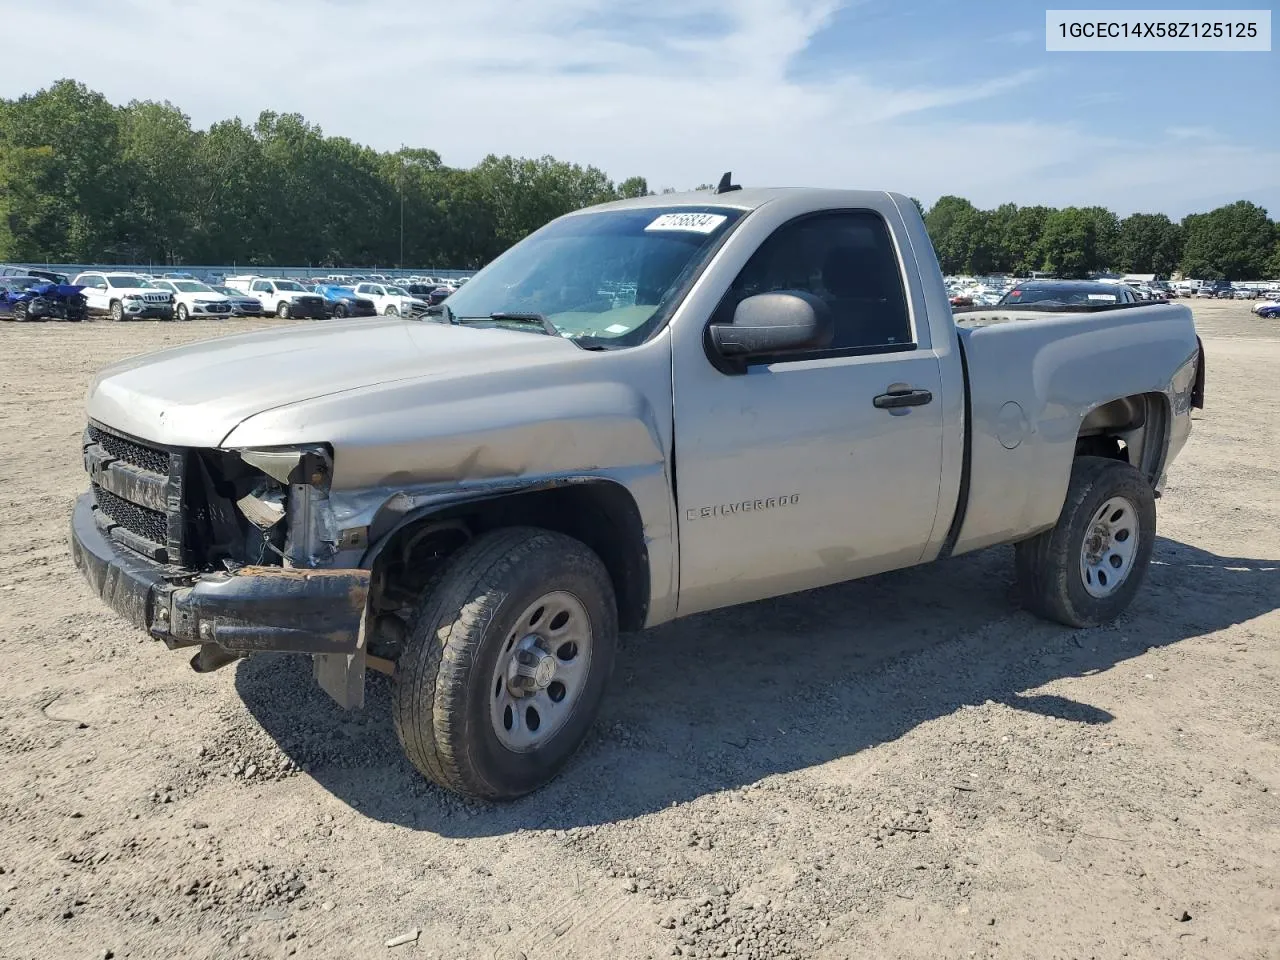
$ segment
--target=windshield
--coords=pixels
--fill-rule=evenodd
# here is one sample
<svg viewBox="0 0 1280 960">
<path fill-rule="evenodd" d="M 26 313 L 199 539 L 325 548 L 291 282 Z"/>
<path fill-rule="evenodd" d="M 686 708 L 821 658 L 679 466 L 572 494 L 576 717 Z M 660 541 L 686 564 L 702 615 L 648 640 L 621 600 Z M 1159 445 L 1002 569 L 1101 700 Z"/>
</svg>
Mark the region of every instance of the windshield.
<svg viewBox="0 0 1280 960">
<path fill-rule="evenodd" d="M 154 285 L 148 280 L 139 276 L 132 276 L 125 275 L 121 276 L 108 276 L 106 279 L 109 286 L 117 288 L 154 288 Z"/>
<path fill-rule="evenodd" d="M 295 281 L 283 280 L 275 281 L 275 285 L 278 290 L 293 291 L 307 291 L 302 285 Z"/>
<path fill-rule="evenodd" d="M 245 295 L 241 292 L 225 286 L 212 286 L 210 289 L 214 292 L 220 293 L 226 296 L 233 297 L 244 297 Z"/>
<path fill-rule="evenodd" d="M 1026 287 L 1013 289 L 1000 300 L 1001 305 L 1037 303 L 1051 303 L 1063 305 L 1098 305 L 1118 302 L 1120 298 L 1118 293 L 1104 287 L 1078 286 L 1054 286 L 1050 287 Z"/>
<path fill-rule="evenodd" d="M 174 281 L 172 285 L 182 292 L 215 292 L 212 288 L 202 283 L 194 281 Z"/>
<path fill-rule="evenodd" d="M 570 216 L 550 223 L 510 249 L 448 298 L 452 314 L 458 321 L 490 319 L 494 314 L 542 316 L 564 337 L 589 339 L 603 346 L 630 346 L 644 341 L 659 320 L 659 313 L 683 281 L 699 267 L 707 252 L 741 217 L 744 211 L 712 207 L 644 207 Z"/>
<path fill-rule="evenodd" d="M 386 294 L 406 297 L 410 296 L 407 291 L 400 287 L 388 285 L 384 287 Z"/>
</svg>

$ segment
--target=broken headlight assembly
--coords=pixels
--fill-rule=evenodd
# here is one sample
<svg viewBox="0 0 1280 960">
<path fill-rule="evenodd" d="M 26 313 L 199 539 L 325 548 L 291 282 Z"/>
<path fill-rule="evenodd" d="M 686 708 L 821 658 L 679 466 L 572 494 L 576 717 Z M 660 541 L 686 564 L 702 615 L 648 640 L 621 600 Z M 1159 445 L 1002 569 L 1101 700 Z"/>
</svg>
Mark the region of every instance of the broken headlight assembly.
<svg viewBox="0 0 1280 960">
<path fill-rule="evenodd" d="M 234 451 L 243 462 L 262 472 L 263 478 L 235 502 L 240 513 L 268 539 L 282 522 L 284 526 L 283 549 L 280 553 L 285 565 L 293 567 L 318 567 L 328 565 L 336 552 L 339 536 L 329 497 L 333 465 L 332 451 L 325 445 L 314 444 L 301 446 L 238 449 Z"/>
</svg>

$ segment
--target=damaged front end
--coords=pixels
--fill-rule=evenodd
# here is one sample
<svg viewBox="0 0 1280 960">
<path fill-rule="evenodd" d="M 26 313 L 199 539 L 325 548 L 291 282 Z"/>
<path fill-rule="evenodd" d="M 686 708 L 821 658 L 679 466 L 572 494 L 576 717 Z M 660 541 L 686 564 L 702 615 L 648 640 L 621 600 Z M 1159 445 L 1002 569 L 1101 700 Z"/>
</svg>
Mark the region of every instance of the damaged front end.
<svg viewBox="0 0 1280 960">
<path fill-rule="evenodd" d="M 363 701 L 363 621 L 370 580 L 369 570 L 331 568 L 339 540 L 328 498 L 333 456 L 325 446 L 235 450 L 164 449 L 92 423 L 85 436 L 84 453 L 93 488 L 77 503 L 72 522 L 71 551 L 77 564 L 108 605 L 173 648 L 200 646 L 191 666 L 205 673 L 256 651 L 306 652 L 315 656 L 317 680 L 344 706 L 358 707 Z"/>
</svg>

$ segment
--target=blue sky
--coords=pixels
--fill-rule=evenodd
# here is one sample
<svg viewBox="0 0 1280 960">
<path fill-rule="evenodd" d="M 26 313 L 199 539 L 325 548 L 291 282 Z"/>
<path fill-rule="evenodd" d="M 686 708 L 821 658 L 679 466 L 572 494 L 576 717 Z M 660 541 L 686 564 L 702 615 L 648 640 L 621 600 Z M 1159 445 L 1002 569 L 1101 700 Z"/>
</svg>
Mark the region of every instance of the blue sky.
<svg viewBox="0 0 1280 960">
<path fill-rule="evenodd" d="M 326 130 L 389 150 L 404 144 L 436 148 L 449 164 L 471 165 L 488 152 L 552 156 L 600 166 L 616 179 L 640 173 L 656 188 L 712 182 L 727 168 L 743 183 L 884 188 L 909 192 L 928 203 L 947 192 L 979 203 L 1105 204 L 1119 213 L 1153 209 L 1176 216 L 1244 197 L 1280 216 L 1280 53 L 1045 53 L 1043 3 L 945 3 L 938 0 L 467 0 L 221 0 L 213 16 L 193 0 L 48 0 L 6 12 L 7 28 L 39 35 L 50 21 L 79 24 L 95 38 L 70 57 L 35 58 L 0 74 L 0 95 L 13 97 L 69 74 L 122 103 L 134 98 L 172 100 L 201 126 L 233 114 L 251 119 L 262 109 L 300 112 Z M 165 51 L 153 62 L 123 66 L 123 49 Z M 217 55 L 218 67 L 198 67 L 180 53 L 185 48 Z"/>
</svg>

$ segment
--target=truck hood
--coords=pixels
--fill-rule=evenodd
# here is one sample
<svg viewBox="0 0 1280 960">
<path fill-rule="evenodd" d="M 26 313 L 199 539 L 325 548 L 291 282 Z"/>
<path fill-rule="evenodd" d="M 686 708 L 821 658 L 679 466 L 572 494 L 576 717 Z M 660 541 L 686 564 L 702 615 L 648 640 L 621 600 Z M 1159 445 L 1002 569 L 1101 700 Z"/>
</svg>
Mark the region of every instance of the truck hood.
<svg viewBox="0 0 1280 960">
<path fill-rule="evenodd" d="M 181 446 L 212 447 L 219 445 L 237 425 L 253 415 L 298 402 L 397 381 L 457 377 L 562 361 L 581 352 L 572 342 L 537 332 L 455 326 L 438 323 L 389 318 L 334 321 L 256 332 L 195 343 L 124 361 L 103 369 L 91 383 L 86 405 L 90 419 L 153 443 Z"/>
</svg>

